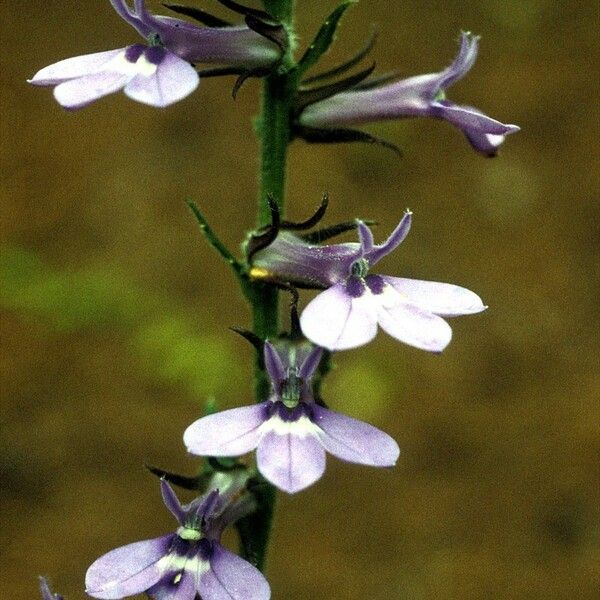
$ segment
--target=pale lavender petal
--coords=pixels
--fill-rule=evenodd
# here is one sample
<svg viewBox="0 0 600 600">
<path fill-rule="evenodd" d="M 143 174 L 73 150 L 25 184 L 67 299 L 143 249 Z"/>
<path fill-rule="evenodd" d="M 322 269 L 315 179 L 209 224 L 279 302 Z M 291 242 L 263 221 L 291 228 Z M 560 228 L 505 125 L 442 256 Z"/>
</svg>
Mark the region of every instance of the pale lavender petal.
<svg viewBox="0 0 600 600">
<path fill-rule="evenodd" d="M 497 155 L 499 147 L 504 143 L 506 136 L 504 135 L 496 135 L 470 131 L 463 131 L 464 135 L 475 150 L 487 157 L 493 157 Z"/>
<path fill-rule="evenodd" d="M 447 121 L 453 124 L 465 132 L 475 132 L 496 135 L 504 135 L 518 131 L 519 127 L 515 125 L 501 123 L 501 122 L 486 115 L 477 109 L 469 106 L 463 106 L 457 105 L 449 101 L 441 101 L 431 103 L 431 114 Z"/>
<path fill-rule="evenodd" d="M 264 357 L 265 367 L 271 381 L 280 384 L 286 377 L 286 370 L 279 354 L 272 344 L 267 341 L 264 344 Z"/>
<path fill-rule="evenodd" d="M 307 382 L 312 376 L 318 367 L 323 354 L 322 348 L 317 347 L 312 349 L 310 353 L 306 357 L 299 368 L 298 374 L 301 379 Z"/>
<path fill-rule="evenodd" d="M 366 255 L 372 251 L 374 246 L 374 240 L 373 235 L 369 227 L 363 222 L 359 220 L 358 225 L 358 229 L 359 237 L 362 253 L 364 255 Z"/>
<path fill-rule="evenodd" d="M 163 574 L 162 570 L 157 564 L 160 559 L 167 555 L 174 536 L 170 534 L 159 538 L 137 542 L 115 549 L 96 560 L 88 569 L 85 580 L 86 588 L 86 593 L 96 598 L 107 600 L 113 600 L 140 593 L 156 584 Z"/>
<path fill-rule="evenodd" d="M 186 570 L 182 572 L 175 572 L 169 573 L 168 577 L 147 591 L 147 593 L 153 600 L 194 600 L 197 590 L 195 573 L 190 572 Z M 176 583 L 174 578 L 178 578 Z"/>
<path fill-rule="evenodd" d="M 438 84 L 440 88 L 445 89 L 466 75 L 472 67 L 477 57 L 480 37 L 472 35 L 466 32 L 461 32 L 461 44 L 459 52 L 451 65 L 440 74 Z"/>
<path fill-rule="evenodd" d="M 270 400 L 256 405 L 228 410 L 201 418 L 189 426 L 184 433 L 183 440 L 189 452 L 202 456 L 236 456 L 244 454 L 256 448 L 261 436 L 260 427 L 267 418 L 266 414 Z"/>
<path fill-rule="evenodd" d="M 69 80 L 100 72 L 113 59 L 126 50 L 122 48 L 119 49 L 84 55 L 63 60 L 48 66 L 37 72 L 29 82 L 34 85 L 45 86 L 56 85 Z"/>
<path fill-rule="evenodd" d="M 183 509 L 181 504 L 175 493 L 170 485 L 165 479 L 161 479 L 160 483 L 162 496 L 164 504 L 180 524 L 183 524 L 186 516 L 186 511 Z"/>
<path fill-rule="evenodd" d="M 448 345 L 452 336 L 451 328 L 442 318 L 415 305 L 401 300 L 395 291 L 391 292 L 389 287 L 379 296 L 380 302 L 378 313 L 378 324 L 391 336 L 407 344 L 427 351 L 440 352 Z"/>
<path fill-rule="evenodd" d="M 369 254 L 365 255 L 371 266 L 373 265 L 396 249 L 404 240 L 409 233 L 412 223 L 412 212 L 408 209 L 404 214 L 401 220 L 394 230 L 383 244 L 377 245 Z"/>
<path fill-rule="evenodd" d="M 39 577 L 39 581 L 40 591 L 42 598 L 42 600 L 63 600 L 63 597 L 58 594 L 53 594 L 50 589 L 47 579 L 44 577 Z"/>
<path fill-rule="evenodd" d="M 366 344 L 374 338 L 377 332 L 377 321 L 376 308 L 372 301 L 372 294 L 365 292 L 361 297 L 353 298 L 346 293 L 346 283 L 338 283 L 315 297 L 305 308 L 300 318 L 301 328 L 305 336 L 314 343 L 329 350 L 342 350 L 356 347 Z"/>
<path fill-rule="evenodd" d="M 156 107 L 165 107 L 184 98 L 193 92 L 199 86 L 199 76 L 195 69 L 186 61 L 168 51 L 152 75 L 139 74 L 129 81 L 124 89 L 125 94 L 136 101 Z"/>
<path fill-rule="evenodd" d="M 316 405 L 313 408 L 313 421 L 322 431 L 318 433 L 321 442 L 327 451 L 339 458 L 346 461 L 372 466 L 387 467 L 395 464 L 400 452 L 398 445 L 389 435 L 371 425 Z"/>
<path fill-rule="evenodd" d="M 225 549 L 219 543 L 213 543 L 213 552 L 210 559 L 210 570 L 201 575 L 198 584 L 198 591 L 203 600 L 269 600 L 271 594 L 269 586 L 263 575 L 253 565 Z"/>
<path fill-rule="evenodd" d="M 382 276 L 383 280 L 394 288 L 408 302 L 417 306 L 423 310 L 445 317 L 479 313 L 487 308 L 477 294 L 465 288 L 456 285 L 444 283 L 386 276 Z"/>
<path fill-rule="evenodd" d="M 221 495 L 219 489 L 212 489 L 207 495 L 204 501 L 201 502 L 195 514 L 200 517 L 207 517 L 218 511 L 229 502 L 229 498 L 227 496 Z"/>
<path fill-rule="evenodd" d="M 115 92 L 124 87 L 131 78 L 132 75 L 116 71 L 106 71 L 104 72 L 88 75 L 61 83 L 54 90 L 54 95 L 57 101 L 65 108 L 73 110 L 85 107 L 95 100 Z"/>
<path fill-rule="evenodd" d="M 291 494 L 299 491 L 311 485 L 323 475 L 325 468 L 325 451 L 319 441 L 310 433 L 303 436 L 292 433 L 285 433 L 279 434 L 272 430 L 264 435 L 257 449 L 257 461 L 258 469 L 265 478 L 279 488 Z M 293 427 L 298 423 L 292 423 Z"/>
</svg>

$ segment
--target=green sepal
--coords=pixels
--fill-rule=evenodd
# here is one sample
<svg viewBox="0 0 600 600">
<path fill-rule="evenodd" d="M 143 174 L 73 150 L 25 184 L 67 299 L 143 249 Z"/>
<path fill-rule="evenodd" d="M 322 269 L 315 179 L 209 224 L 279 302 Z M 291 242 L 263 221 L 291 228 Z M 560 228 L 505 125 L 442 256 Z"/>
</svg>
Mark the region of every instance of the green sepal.
<svg viewBox="0 0 600 600">
<path fill-rule="evenodd" d="M 302 85 L 321 82 L 325 80 L 330 79 L 343 74 L 361 62 L 370 52 L 373 48 L 375 44 L 377 36 L 374 30 L 366 43 L 354 56 L 342 63 L 336 66 L 306 78 L 301 81 Z"/>
<path fill-rule="evenodd" d="M 341 18 L 347 9 L 352 5 L 356 3 L 356 0 L 345 0 L 328 17 L 323 24 L 312 42 L 300 60 L 297 66 L 297 73 L 301 75 L 317 63 L 321 56 L 327 52 L 334 40 L 337 29 Z"/>
<path fill-rule="evenodd" d="M 348 143 L 359 142 L 378 145 L 391 150 L 399 156 L 403 156 L 401 150 L 394 144 L 382 138 L 363 131 L 347 128 L 314 128 L 302 126 L 296 126 L 294 130 L 295 135 L 303 139 L 309 143 L 332 144 L 337 143 Z"/>
<path fill-rule="evenodd" d="M 210 226 L 202 213 L 193 201 L 189 200 L 186 203 L 198 222 L 200 230 L 209 244 L 210 244 L 232 269 L 238 278 L 244 277 L 244 271 L 243 267 L 219 238 Z"/>
<path fill-rule="evenodd" d="M 182 475 L 164 470 L 150 465 L 146 465 L 146 468 L 157 477 L 184 489 L 192 491 L 205 491 L 214 472 L 212 468 L 208 469 L 204 469 L 201 473 L 193 477 Z"/>
</svg>

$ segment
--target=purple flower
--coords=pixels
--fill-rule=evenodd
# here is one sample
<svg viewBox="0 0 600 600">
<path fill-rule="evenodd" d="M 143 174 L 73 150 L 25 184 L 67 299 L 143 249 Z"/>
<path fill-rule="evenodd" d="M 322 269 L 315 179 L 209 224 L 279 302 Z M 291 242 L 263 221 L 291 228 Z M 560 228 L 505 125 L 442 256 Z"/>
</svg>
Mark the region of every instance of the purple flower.
<svg viewBox="0 0 600 600">
<path fill-rule="evenodd" d="M 477 57 L 479 37 L 462 32 L 460 49 L 452 64 L 442 72 L 416 76 L 377 87 L 342 92 L 308 106 L 299 117 L 300 125 L 312 128 L 328 128 L 387 119 L 410 117 L 432 117 L 445 120 L 457 126 L 465 135 L 475 150 L 489 156 L 493 156 L 508 134 L 519 131 L 519 126 L 502 123 L 469 106 L 458 105 L 446 99 L 445 94 L 447 88 L 466 75 L 473 65 Z"/>
<path fill-rule="evenodd" d="M 152 44 L 148 45 L 136 44 L 124 48 L 80 56 L 60 61 L 39 71 L 29 82 L 38 86 L 55 86 L 54 97 L 63 107 L 73 110 L 81 108 L 102 97 L 122 89 L 128 97 L 151 106 L 164 107 L 184 98 L 195 90 L 199 83 L 199 75 L 189 62 L 211 63 L 250 69 L 270 66 L 279 59 L 280 51 L 277 45 L 247 27 L 200 27 L 180 19 L 153 15 L 147 10 L 144 0 L 135 0 L 135 11 L 123 0 L 110 0 L 117 13 Z"/>
<path fill-rule="evenodd" d="M 486 308 L 478 296 L 465 288 L 449 284 L 369 274 L 370 268 L 396 248 L 405 238 L 411 226 L 411 212 L 406 212 L 400 223 L 384 243 L 376 246 L 370 228 L 362 222 L 358 223 L 360 242 L 320 246 L 310 244 L 289 232 L 281 232 L 272 244 L 253 255 L 250 276 L 269 278 L 298 285 L 326 288 L 307 305 L 300 318 L 302 332 L 311 342 L 330 350 L 342 350 L 364 345 L 376 336 L 378 325 L 398 340 L 418 348 L 434 352 L 441 352 L 451 340 L 452 331 L 442 316 L 448 317 L 481 312 Z"/>
<path fill-rule="evenodd" d="M 185 506 L 182 506 L 167 481 L 161 480 L 161 490 L 164 503 L 180 524 L 176 532 L 154 539 L 137 542 L 115 549 L 96 560 L 89 568 L 86 575 L 86 592 L 93 597 L 103 599 L 117 599 L 145 592 L 156 600 L 193 600 L 198 593 L 203 600 L 267 600 L 271 597 L 268 583 L 254 566 L 227 550 L 219 543 L 222 531 L 226 525 L 248 514 L 253 508 L 253 499 L 247 494 L 240 496 L 240 487 L 221 493 L 216 488 Z"/>
<path fill-rule="evenodd" d="M 63 600 L 63 597 L 58 594 L 55 594 L 51 592 L 47 579 L 44 577 L 39 577 L 40 592 L 41 594 L 42 600 Z"/>
<path fill-rule="evenodd" d="M 270 342 L 265 342 L 264 349 L 265 366 L 272 383 L 272 394 L 269 399 L 256 405 L 229 410 L 202 418 L 188 427 L 184 434 L 184 442 L 190 452 L 197 455 L 236 456 L 257 449 L 257 468 L 265 478 L 284 491 L 294 493 L 309 486 L 321 477 L 325 469 L 325 451 L 349 462 L 381 467 L 394 466 L 399 454 L 398 445 L 390 436 L 370 425 L 332 411 L 316 403 L 312 389 L 312 379 L 321 359 L 322 349 L 292 345 L 281 355 Z"/>
</svg>

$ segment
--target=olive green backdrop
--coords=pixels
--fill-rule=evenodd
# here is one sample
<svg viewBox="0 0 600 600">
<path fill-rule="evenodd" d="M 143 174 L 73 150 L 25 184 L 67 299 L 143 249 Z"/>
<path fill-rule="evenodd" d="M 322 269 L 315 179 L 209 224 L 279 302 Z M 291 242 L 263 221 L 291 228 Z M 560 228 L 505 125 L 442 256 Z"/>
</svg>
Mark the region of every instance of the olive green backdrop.
<svg viewBox="0 0 600 600">
<path fill-rule="evenodd" d="M 347 14 L 330 62 L 358 48 L 374 23 L 381 35 L 373 55 L 379 70 L 409 75 L 439 70 L 453 59 L 461 27 L 482 34 L 481 55 L 471 74 L 448 95 L 522 127 L 493 161 L 475 155 L 459 132 L 443 122 L 420 120 L 387 123 L 369 128 L 402 146 L 404 158 L 373 146 L 317 147 L 295 142 L 290 154 L 289 217 L 304 218 L 315 208 L 323 191 L 331 193 L 330 223 L 359 216 L 378 220 L 377 238 L 385 237 L 408 205 L 414 212 L 414 228 L 402 248 L 380 265 L 383 272 L 458 283 L 477 291 L 491 307 L 485 314 L 454 320 L 455 341 L 438 357 L 401 345 L 382 334 L 363 350 L 341 353 L 324 391 L 330 406 L 380 426 L 397 439 L 403 451 L 395 470 L 374 470 L 330 460 L 325 478 L 302 494 L 280 497 L 269 567 L 274 600 L 587 599 L 598 587 L 598 351 L 598 170 L 597 68 L 592 61 L 598 22 L 596 3 L 580 1 L 363 1 Z M 107 0 L 2 2 L 1 178 L 2 439 L 0 447 L 2 536 L 0 597 L 18 600 L 37 598 L 36 575 L 47 574 L 68 600 L 82 598 L 86 566 L 110 548 L 170 531 L 174 523 L 160 501 L 157 481 L 144 470 L 144 462 L 192 474 L 197 462 L 186 455 L 180 435 L 212 396 L 224 408 L 250 403 L 250 348 L 226 328 L 248 325 L 248 313 L 226 268 L 201 239 L 183 200 L 193 198 L 233 248 L 253 222 L 257 146 L 250 125 L 258 101 L 258 83 L 248 81 L 234 103 L 230 95 L 232 79 L 205 80 L 194 95 L 165 111 L 138 105 L 118 93 L 74 114 L 61 110 L 48 91 L 24 83 L 41 67 L 63 58 L 137 42 L 136 34 L 114 14 Z M 334 2 L 302 0 L 298 7 L 301 41 L 306 43 Z M 202 6 L 226 14 L 212 0 Z"/>
</svg>

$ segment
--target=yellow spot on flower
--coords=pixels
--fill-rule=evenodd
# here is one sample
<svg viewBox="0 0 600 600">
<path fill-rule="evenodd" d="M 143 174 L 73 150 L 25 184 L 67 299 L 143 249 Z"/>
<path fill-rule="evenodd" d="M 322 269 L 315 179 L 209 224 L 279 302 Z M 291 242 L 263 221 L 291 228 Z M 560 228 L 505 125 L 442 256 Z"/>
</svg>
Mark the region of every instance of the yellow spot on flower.
<svg viewBox="0 0 600 600">
<path fill-rule="evenodd" d="M 249 277 L 252 279 L 270 279 L 270 274 L 268 270 L 264 268 L 260 267 L 252 267 L 249 271 Z"/>
</svg>

